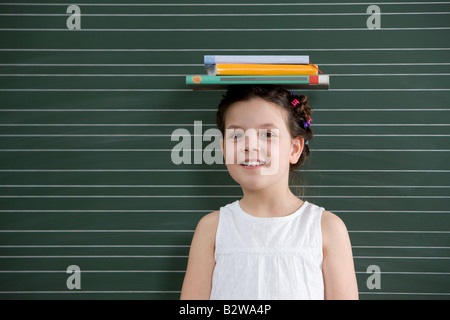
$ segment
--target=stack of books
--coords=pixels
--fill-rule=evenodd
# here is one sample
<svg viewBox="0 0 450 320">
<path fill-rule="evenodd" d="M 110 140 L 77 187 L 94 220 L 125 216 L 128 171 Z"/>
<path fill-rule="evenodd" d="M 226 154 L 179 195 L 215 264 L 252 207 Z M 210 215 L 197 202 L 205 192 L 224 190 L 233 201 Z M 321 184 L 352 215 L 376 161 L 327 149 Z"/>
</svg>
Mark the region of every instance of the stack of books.
<svg viewBox="0 0 450 320">
<path fill-rule="evenodd" d="M 329 89 L 329 75 L 319 74 L 319 70 L 317 65 L 310 64 L 309 56 L 250 55 L 249 56 L 235 55 L 206 55 L 204 58 L 204 64 L 207 74 L 205 75 L 194 75 L 186 76 L 186 84 L 194 90 L 223 89 L 231 85 L 244 84 L 272 84 L 282 86 L 288 89 L 306 89 L 311 90 L 318 89 L 325 90 Z"/>
</svg>

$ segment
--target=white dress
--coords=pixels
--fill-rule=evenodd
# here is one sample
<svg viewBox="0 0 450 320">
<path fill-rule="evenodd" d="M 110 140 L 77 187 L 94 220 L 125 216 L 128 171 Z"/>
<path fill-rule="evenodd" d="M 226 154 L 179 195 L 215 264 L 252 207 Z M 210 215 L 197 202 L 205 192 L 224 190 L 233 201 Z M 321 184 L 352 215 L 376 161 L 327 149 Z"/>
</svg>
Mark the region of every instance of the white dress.
<svg viewBox="0 0 450 320">
<path fill-rule="evenodd" d="M 288 216 L 268 218 L 256 217 L 244 212 L 239 204 L 239 200 L 220 208 L 219 222 L 216 237 L 215 260 L 216 264 L 214 269 L 210 299 L 223 300 L 234 300 L 309 299 L 320 300 L 324 299 L 324 286 L 322 270 L 323 255 L 322 248 L 321 215 L 324 209 L 306 201 L 298 210 Z"/>
</svg>

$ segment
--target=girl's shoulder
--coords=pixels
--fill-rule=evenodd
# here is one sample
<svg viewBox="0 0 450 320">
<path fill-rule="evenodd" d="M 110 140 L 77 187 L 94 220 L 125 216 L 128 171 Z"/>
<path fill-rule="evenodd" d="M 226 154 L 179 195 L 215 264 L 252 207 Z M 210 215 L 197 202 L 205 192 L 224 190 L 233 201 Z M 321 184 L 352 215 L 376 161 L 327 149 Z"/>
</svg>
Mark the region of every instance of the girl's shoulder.
<svg viewBox="0 0 450 320">
<path fill-rule="evenodd" d="M 325 210 L 323 210 L 321 220 L 322 228 L 333 230 L 337 230 L 336 229 L 340 230 L 345 229 L 346 232 L 346 227 L 342 219 L 337 216 L 337 215 Z"/>
<path fill-rule="evenodd" d="M 322 234 L 324 246 L 325 248 L 329 245 L 346 243 L 349 237 L 347 229 L 345 224 L 341 218 L 334 214 L 328 211 L 324 210 L 322 214 L 321 221 Z"/>
<path fill-rule="evenodd" d="M 207 239 L 212 240 L 216 239 L 215 238 L 219 220 L 220 210 L 218 210 L 209 213 L 202 217 L 198 223 L 195 232 L 196 234 L 200 234 Z"/>
<path fill-rule="evenodd" d="M 209 226 L 217 224 L 219 220 L 220 210 L 216 210 L 216 211 L 211 212 L 202 217 L 199 222 L 198 225 L 207 226 Z"/>
<path fill-rule="evenodd" d="M 213 211 L 203 216 L 199 221 L 196 228 L 195 233 L 200 233 L 206 236 L 210 239 L 215 240 L 216 235 L 219 224 L 219 220 L 221 213 L 221 211 L 225 212 L 229 212 L 233 210 L 237 204 L 237 201 L 221 206 L 219 210 Z"/>
</svg>

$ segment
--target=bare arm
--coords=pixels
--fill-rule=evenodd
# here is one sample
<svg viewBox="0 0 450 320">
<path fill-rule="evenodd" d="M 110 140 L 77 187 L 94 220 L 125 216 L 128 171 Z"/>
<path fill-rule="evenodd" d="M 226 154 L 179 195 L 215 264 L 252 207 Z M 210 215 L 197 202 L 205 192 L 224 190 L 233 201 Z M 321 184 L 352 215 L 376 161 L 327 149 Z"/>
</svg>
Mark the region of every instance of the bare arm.
<svg viewBox="0 0 450 320">
<path fill-rule="evenodd" d="M 350 239 L 345 225 L 341 219 L 332 213 L 325 211 L 322 216 L 322 226 L 323 248 L 324 255 L 323 264 L 323 272 L 325 288 L 325 300 L 345 300 L 358 299 L 358 291 Z"/>
<path fill-rule="evenodd" d="M 215 211 L 201 218 L 198 224 L 193 237 L 190 249 L 188 263 L 186 272 L 182 288 L 180 299 L 185 300 L 208 300 L 210 296 L 212 284 L 212 276 L 215 264 L 214 256 L 215 246 L 215 237 L 217 229 L 219 217 L 219 211 Z"/>
</svg>

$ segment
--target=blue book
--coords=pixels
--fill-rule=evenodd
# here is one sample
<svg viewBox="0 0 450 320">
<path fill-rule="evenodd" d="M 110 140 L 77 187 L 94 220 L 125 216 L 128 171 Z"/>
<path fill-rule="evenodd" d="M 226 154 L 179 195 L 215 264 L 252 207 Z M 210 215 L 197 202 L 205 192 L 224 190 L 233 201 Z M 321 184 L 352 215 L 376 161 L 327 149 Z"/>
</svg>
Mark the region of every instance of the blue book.
<svg viewBox="0 0 450 320">
<path fill-rule="evenodd" d="M 195 90 L 206 90 L 225 89 L 232 85 L 248 85 L 269 84 L 281 86 L 287 89 L 321 90 L 328 90 L 330 84 L 329 75 L 281 76 L 218 76 L 196 75 L 186 76 L 186 85 Z"/>
<path fill-rule="evenodd" d="M 309 64 L 309 55 L 205 55 L 204 60 L 205 68 L 209 68 L 215 64 Z"/>
</svg>

